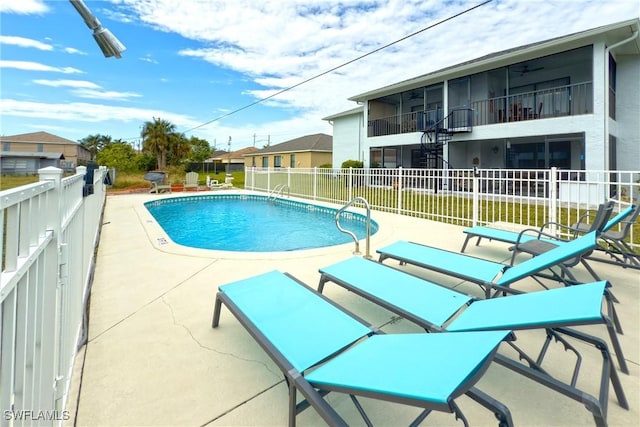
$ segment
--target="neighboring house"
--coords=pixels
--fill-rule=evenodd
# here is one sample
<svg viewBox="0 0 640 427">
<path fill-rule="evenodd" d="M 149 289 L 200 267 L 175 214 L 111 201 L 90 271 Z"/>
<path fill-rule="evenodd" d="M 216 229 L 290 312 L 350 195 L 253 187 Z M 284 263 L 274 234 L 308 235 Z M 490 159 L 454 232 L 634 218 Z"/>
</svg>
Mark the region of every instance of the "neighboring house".
<svg viewBox="0 0 640 427">
<path fill-rule="evenodd" d="M 246 167 L 280 168 L 310 168 L 332 163 L 332 136 L 324 134 L 314 134 L 301 137 L 266 147 L 249 154 L 244 155 L 244 162 Z"/>
<path fill-rule="evenodd" d="M 258 151 L 259 149 L 252 147 L 248 147 L 233 152 L 229 152 L 222 150 L 215 151 L 206 161 L 205 163 L 213 163 L 217 171 L 240 171 L 244 170 L 245 162 L 245 155 Z M 210 166 L 208 169 L 213 171 L 215 169 Z"/>
<path fill-rule="evenodd" d="M 91 159 L 90 151 L 76 141 L 69 140 L 46 132 L 35 132 L 31 133 L 0 137 L 1 149 L 0 153 L 2 169 L 2 173 L 27 174 L 36 173 L 39 168 L 54 165 L 68 171 L 74 170 L 77 166 L 86 165 Z"/>
<path fill-rule="evenodd" d="M 54 167 L 61 168 L 64 157 L 61 153 L 45 153 L 13 151 L 0 151 L 0 173 L 8 175 L 33 175 L 37 174 L 39 169 L 46 167 Z"/>
<path fill-rule="evenodd" d="M 360 159 L 369 167 L 460 168 L 508 168 L 519 169 L 555 167 L 569 169 L 616 170 L 638 170 L 640 163 L 640 19 L 634 19 L 496 53 L 351 97 L 364 107 L 327 117 L 334 127 L 334 166 L 345 160 Z"/>
</svg>

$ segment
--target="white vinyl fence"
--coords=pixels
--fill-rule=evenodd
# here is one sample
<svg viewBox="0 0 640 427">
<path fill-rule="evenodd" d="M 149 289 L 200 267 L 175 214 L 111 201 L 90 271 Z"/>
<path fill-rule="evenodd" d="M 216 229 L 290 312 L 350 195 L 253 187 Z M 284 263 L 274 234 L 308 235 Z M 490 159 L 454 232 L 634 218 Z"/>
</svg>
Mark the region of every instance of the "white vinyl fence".
<svg viewBox="0 0 640 427">
<path fill-rule="evenodd" d="M 590 171 L 550 169 L 546 170 L 465 169 L 437 169 L 381 168 L 377 169 L 283 168 L 245 168 L 245 188 L 283 196 L 287 195 L 339 204 L 344 204 L 356 197 L 364 197 L 373 209 L 467 226 L 494 224 L 505 227 L 538 227 L 547 222 L 574 224 L 583 213 L 596 209 L 599 204 L 611 198 L 617 201 L 616 211 L 640 202 L 640 171 Z M 631 244 L 640 248 L 638 232 L 632 229 Z"/>
<path fill-rule="evenodd" d="M 93 271 L 94 255 L 98 241 L 105 199 L 104 168 L 88 170 L 79 166 L 75 175 L 64 178 L 62 169 L 49 167 L 39 170 L 39 182 L 0 192 L 0 222 L 3 228 L 0 256 L 2 267 L 0 278 L 0 411 L 0 425 L 59 425 L 73 415 L 65 411 L 75 356 L 86 335 L 86 305 Z M 94 181 L 85 183 L 85 175 Z"/>
</svg>

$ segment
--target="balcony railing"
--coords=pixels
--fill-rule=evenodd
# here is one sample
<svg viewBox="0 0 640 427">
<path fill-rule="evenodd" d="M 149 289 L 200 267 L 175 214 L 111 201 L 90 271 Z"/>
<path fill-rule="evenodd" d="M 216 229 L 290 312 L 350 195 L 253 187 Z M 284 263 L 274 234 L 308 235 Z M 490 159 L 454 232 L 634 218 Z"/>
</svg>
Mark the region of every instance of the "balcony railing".
<svg viewBox="0 0 640 427">
<path fill-rule="evenodd" d="M 471 102 L 471 108 L 473 112 L 473 126 L 541 119 L 565 116 L 572 116 L 593 113 L 593 93 L 592 82 L 586 82 L 517 94 L 492 98 Z M 368 127 L 368 137 L 401 134 L 422 131 L 443 118 L 442 110 L 426 110 L 406 113 L 369 120 Z M 459 106 L 449 110 L 469 108 Z"/>
</svg>

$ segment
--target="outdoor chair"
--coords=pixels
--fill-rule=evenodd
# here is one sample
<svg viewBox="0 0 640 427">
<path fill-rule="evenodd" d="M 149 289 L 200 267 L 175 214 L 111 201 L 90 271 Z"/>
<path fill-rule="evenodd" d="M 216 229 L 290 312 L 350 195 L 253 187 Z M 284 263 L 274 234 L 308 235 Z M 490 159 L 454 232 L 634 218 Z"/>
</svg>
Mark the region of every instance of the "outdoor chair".
<svg viewBox="0 0 640 427">
<path fill-rule="evenodd" d="M 533 257 L 515 265 L 509 265 L 475 257 L 469 255 L 406 241 L 399 241 L 378 250 L 380 263 L 389 258 L 398 260 L 402 264 L 408 263 L 413 265 L 476 284 L 484 290 L 486 299 L 501 294 L 518 292 L 511 286 L 524 278 L 530 278 L 534 280 L 547 290 L 548 286 L 539 279 L 545 279 L 564 284 L 566 286 L 582 284 L 571 275 L 566 277 L 566 268 L 564 264 L 593 251 L 596 247 L 597 232 L 594 231 L 565 243 L 537 256 Z M 613 303 L 617 301 L 609 289 L 605 294 L 608 307 L 608 312 L 618 332 L 622 334 L 622 328 Z M 553 268 L 558 268 L 561 272 L 556 272 Z"/>
<path fill-rule="evenodd" d="M 190 172 L 186 173 L 185 178 L 183 185 L 183 191 L 187 191 L 190 188 L 194 188 L 197 192 L 199 189 L 199 177 L 197 172 Z"/>
<path fill-rule="evenodd" d="M 622 372 L 629 373 L 615 329 L 609 317 L 602 313 L 603 296 L 606 291 L 606 281 L 537 292 L 520 294 L 499 298 L 480 300 L 374 261 L 358 257 L 354 257 L 318 270 L 322 273 L 317 291 L 322 292 L 326 283 L 332 282 L 414 323 L 430 332 L 453 332 L 509 329 L 514 331 L 533 329 L 540 329 L 546 332 L 539 354 L 535 358 L 528 355 L 512 341 L 505 343 L 516 352 L 517 360 L 499 353 L 493 359 L 498 363 L 548 387 L 584 404 L 592 413 L 597 425 L 606 425 L 606 415 L 609 385 L 613 387 L 619 403 L 623 408 L 628 409 L 628 404 L 622 386 L 605 342 L 599 338 L 568 328 L 582 325 L 605 324 Z M 571 344 L 573 339 L 599 350 L 603 358 L 598 399 L 576 386 L 582 359 L 577 347 Z M 570 382 L 551 377 L 543 365 L 548 348 L 552 341 L 559 342 L 563 349 L 572 352 L 576 359 Z M 586 374 L 592 377 L 593 371 Z"/>
<path fill-rule="evenodd" d="M 160 171 L 150 171 L 144 174 L 143 179 L 149 181 L 151 185 L 150 193 L 160 194 L 159 193 L 167 192 L 171 193 L 171 183 L 168 179 L 168 175 L 164 172 Z"/>
<path fill-rule="evenodd" d="M 577 223 L 569 226 L 554 222 L 548 222 L 544 224 L 538 229 L 528 228 L 519 232 L 509 231 L 487 226 L 475 226 L 464 230 L 466 237 L 460 252 L 464 252 L 470 239 L 477 237 L 476 246 L 478 246 L 482 238 L 514 244 L 518 242 L 523 242 L 534 239 L 554 241 L 558 239 L 555 234 L 551 234 L 546 230 L 552 226 L 559 227 L 565 230 L 574 238 L 581 234 L 600 229 L 602 231 L 610 229 L 618 223 L 634 209 L 628 208 L 619 213 L 616 217 L 609 219 L 615 202 L 611 201 L 610 202 L 599 205 L 596 215 L 591 215 L 591 211 L 587 211 L 581 215 Z M 592 218 L 591 222 L 587 222 L 588 218 Z"/>
<path fill-rule="evenodd" d="M 469 425 L 455 400 L 458 396 L 465 394 L 495 414 L 500 426 L 513 426 L 508 407 L 472 386 L 481 378 L 493 359 L 500 342 L 511 337 L 510 331 L 463 332 L 454 334 L 383 334 L 291 276 L 276 270 L 219 287 L 215 302 L 212 327 L 219 327 L 221 305 L 225 305 L 280 369 L 287 382 L 289 394 L 289 425 L 294 427 L 297 414 L 311 405 L 327 424 L 333 426 L 349 425 L 323 397 L 330 392 L 347 393 L 367 425 L 372 425 L 357 396 L 367 397 L 425 408 L 411 425 L 417 425 L 434 410 L 452 413 Z M 298 403 L 298 391 L 305 398 Z"/>
<path fill-rule="evenodd" d="M 592 223 L 588 227 L 582 222 L 569 226 L 559 224 L 555 224 L 559 227 L 569 230 L 573 239 L 582 233 L 595 231 L 599 237 L 605 230 L 609 230 L 618 223 L 634 209 L 631 206 L 621 212 L 610 221 L 609 218 L 613 209 L 613 200 L 605 204 L 600 205 Z M 566 244 L 568 240 L 545 233 L 543 225 L 536 238 L 523 240 L 522 237 L 527 232 L 524 230 L 520 233 L 513 246 L 508 249 L 512 251 L 511 264 L 514 264 L 517 253 L 526 253 L 533 256 L 537 256 L 559 246 Z M 592 267 L 587 263 L 586 258 L 594 251 L 589 251 L 583 254 L 565 262 L 560 266 L 567 275 L 573 280 L 575 280 L 569 268 L 581 263 L 595 280 L 602 280 Z M 540 236 L 547 236 L 544 239 Z"/>
<path fill-rule="evenodd" d="M 607 262 L 625 267 L 640 268 L 640 256 L 626 241 L 629 237 L 633 226 L 635 225 L 640 213 L 640 203 L 634 207 L 630 206 L 618 215 L 628 212 L 628 214 L 619 222 L 620 226 L 617 230 L 612 227 L 605 227 L 605 230 L 599 235 L 600 243 L 597 249 L 603 251 L 613 259 L 610 260 L 604 260 L 600 258 L 588 257 L 590 259 L 603 262 Z"/>
</svg>

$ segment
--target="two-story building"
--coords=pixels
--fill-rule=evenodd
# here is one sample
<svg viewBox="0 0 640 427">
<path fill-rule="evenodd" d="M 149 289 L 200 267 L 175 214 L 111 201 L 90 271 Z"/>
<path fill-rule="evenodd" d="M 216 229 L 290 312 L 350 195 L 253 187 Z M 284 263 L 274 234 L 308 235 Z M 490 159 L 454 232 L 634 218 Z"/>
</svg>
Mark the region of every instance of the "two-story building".
<svg viewBox="0 0 640 427">
<path fill-rule="evenodd" d="M 465 168 L 469 167 L 528 169 L 556 167 L 568 169 L 615 170 L 638 170 L 640 164 L 640 21 L 636 18 L 586 31 L 499 52 L 348 98 L 361 105 L 357 108 L 327 117 L 334 127 L 334 167 L 349 159 L 362 160 L 368 167 Z"/>
<path fill-rule="evenodd" d="M 0 136 L 0 164 L 3 174 L 35 174 L 41 168 L 49 166 L 58 167 L 71 172 L 78 166 L 86 165 L 91 159 L 91 152 L 79 143 L 47 132 L 37 132 L 7 136 Z"/>
</svg>

